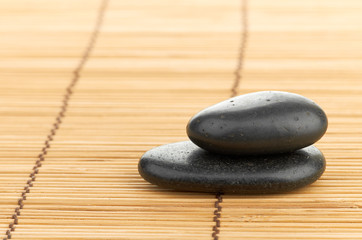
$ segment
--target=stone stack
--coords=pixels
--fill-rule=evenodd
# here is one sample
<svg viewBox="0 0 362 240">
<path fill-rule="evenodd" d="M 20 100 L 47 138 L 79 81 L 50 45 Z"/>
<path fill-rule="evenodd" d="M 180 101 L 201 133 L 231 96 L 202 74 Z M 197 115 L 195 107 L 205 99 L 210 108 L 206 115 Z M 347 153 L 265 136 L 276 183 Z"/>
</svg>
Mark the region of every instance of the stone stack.
<svg viewBox="0 0 362 240">
<path fill-rule="evenodd" d="M 328 121 L 325 113 L 316 103 L 302 96 L 291 93 L 275 91 L 264 91 L 238 96 L 209 107 L 196 114 L 189 122 L 187 126 L 187 133 L 191 141 L 173 143 L 154 148 L 144 154 L 140 159 L 138 168 L 140 174 L 145 180 L 163 187 L 186 191 L 234 193 L 253 194 L 287 192 L 311 184 L 321 176 L 325 169 L 326 163 L 323 155 L 313 144 L 323 136 L 327 129 Z"/>
</svg>

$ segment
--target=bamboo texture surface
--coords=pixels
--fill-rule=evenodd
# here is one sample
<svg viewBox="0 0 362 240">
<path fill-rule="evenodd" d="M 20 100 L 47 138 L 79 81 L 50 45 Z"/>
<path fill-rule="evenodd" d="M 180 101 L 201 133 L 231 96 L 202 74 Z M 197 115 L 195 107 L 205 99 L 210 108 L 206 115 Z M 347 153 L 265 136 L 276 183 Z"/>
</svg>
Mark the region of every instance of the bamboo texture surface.
<svg viewBox="0 0 362 240">
<path fill-rule="evenodd" d="M 107 1 L 93 0 L 0 0 L 0 239 L 79 239 L 285 239 L 362 239 L 362 109 L 362 2 L 357 0 L 295 0 L 283 1 L 251 0 L 247 1 L 197 0 L 173 1 L 161 0 Z M 323 151 L 327 160 L 327 168 L 320 180 L 310 186 L 287 194 L 246 196 L 240 195 L 221 195 L 218 201 L 213 194 L 179 192 L 154 186 L 146 182 L 138 175 L 137 164 L 141 155 L 152 147 L 172 142 L 187 140 L 185 127 L 190 117 L 201 109 L 230 97 L 234 86 L 238 94 L 264 90 L 291 91 L 311 98 L 324 108 L 329 118 L 329 132 L 315 145 Z"/>
</svg>

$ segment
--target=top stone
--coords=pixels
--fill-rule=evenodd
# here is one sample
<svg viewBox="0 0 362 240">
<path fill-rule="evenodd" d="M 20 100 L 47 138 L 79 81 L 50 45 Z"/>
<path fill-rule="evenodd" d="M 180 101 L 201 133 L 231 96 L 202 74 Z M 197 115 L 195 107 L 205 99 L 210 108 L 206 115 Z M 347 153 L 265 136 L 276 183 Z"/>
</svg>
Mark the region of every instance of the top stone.
<svg viewBox="0 0 362 240">
<path fill-rule="evenodd" d="M 189 122 L 187 126 L 187 133 L 191 141 L 200 147 L 208 151 L 224 154 L 244 155 L 255 155 L 272 154 L 290 152 L 311 145 L 322 137 L 326 131 L 328 123 L 326 115 L 322 109 L 315 103 L 309 99 L 299 95 L 291 93 L 276 91 L 262 91 L 243 95 L 232 98 L 209 107 L 196 114 Z"/>
</svg>

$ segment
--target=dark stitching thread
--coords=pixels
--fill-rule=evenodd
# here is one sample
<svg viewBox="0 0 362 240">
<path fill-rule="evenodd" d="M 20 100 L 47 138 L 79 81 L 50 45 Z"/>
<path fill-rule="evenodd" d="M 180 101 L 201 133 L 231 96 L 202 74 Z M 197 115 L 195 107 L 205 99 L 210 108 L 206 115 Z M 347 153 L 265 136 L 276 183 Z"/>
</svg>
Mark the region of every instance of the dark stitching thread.
<svg viewBox="0 0 362 240">
<path fill-rule="evenodd" d="M 220 233 L 219 227 L 220 229 L 221 219 L 220 221 L 222 208 L 221 204 L 223 200 L 222 195 L 224 194 L 220 192 L 215 195 L 215 196 L 217 200 L 215 201 L 214 208 L 215 208 L 214 213 L 213 221 L 215 222 L 215 226 L 214 224 L 212 231 L 213 229 L 212 237 L 214 240 L 218 240 L 219 238 L 218 234 Z"/>
<path fill-rule="evenodd" d="M 239 56 L 237 64 L 237 66 L 234 72 L 234 76 L 235 76 L 233 85 L 231 91 L 232 92 L 231 97 L 233 97 L 237 95 L 238 89 L 239 86 L 243 76 L 242 74 L 244 65 L 244 60 L 247 43 L 248 37 L 248 4 L 247 0 L 243 0 L 242 3 L 242 9 L 241 7 L 242 17 L 242 25 L 241 40 L 241 44 L 239 50 Z"/>
<path fill-rule="evenodd" d="M 18 223 L 18 218 L 21 214 L 21 210 L 24 206 L 24 202 L 27 198 L 27 194 L 30 193 L 30 189 L 33 185 L 36 179 L 36 175 L 39 173 L 39 169 L 42 165 L 42 163 L 45 159 L 44 158 L 47 154 L 48 150 L 50 147 L 50 142 L 52 142 L 55 135 L 61 124 L 67 110 L 69 101 L 72 94 L 73 94 L 73 90 L 80 77 L 80 72 L 83 70 L 84 66 L 88 59 L 90 54 L 93 49 L 103 22 L 104 17 L 106 8 L 108 4 L 109 0 L 102 0 L 101 4 L 98 10 L 98 14 L 95 25 L 88 44 L 84 51 L 82 56 L 78 64 L 73 72 L 73 76 L 70 83 L 66 89 L 62 102 L 61 110 L 57 115 L 54 123 L 48 135 L 40 154 L 38 156 L 38 160 L 36 161 L 32 171 L 29 176 L 30 179 L 27 181 L 21 196 L 18 201 L 18 206 L 16 207 L 12 216 L 13 222 L 9 224 L 8 228 L 5 233 L 6 237 L 2 239 L 5 240 L 11 239 L 12 235 L 16 228 L 15 228 Z"/>
<path fill-rule="evenodd" d="M 247 0 L 242 1 L 241 15 L 242 19 L 241 44 L 239 50 L 239 55 L 236 68 L 234 72 L 234 76 L 235 76 L 233 85 L 231 89 L 231 97 L 235 97 L 237 95 L 239 86 L 243 76 L 242 73 L 244 65 L 244 61 L 245 53 L 248 37 L 248 20 L 247 9 L 248 11 L 247 4 Z M 215 224 L 212 229 L 213 230 L 212 235 L 213 240 L 218 240 L 220 231 L 221 221 L 221 214 L 222 208 L 221 204 L 223 201 L 223 196 L 222 198 L 223 193 L 219 192 L 215 195 L 216 199 L 214 209 L 215 207 L 213 220 Z"/>
</svg>

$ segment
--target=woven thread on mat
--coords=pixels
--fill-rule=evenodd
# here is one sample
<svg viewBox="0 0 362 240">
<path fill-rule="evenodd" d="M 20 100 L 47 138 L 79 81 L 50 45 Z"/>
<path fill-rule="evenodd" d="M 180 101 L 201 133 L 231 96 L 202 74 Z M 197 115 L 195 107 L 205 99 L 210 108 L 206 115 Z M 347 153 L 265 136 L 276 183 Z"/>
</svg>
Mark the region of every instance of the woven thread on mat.
<svg viewBox="0 0 362 240">
<path fill-rule="evenodd" d="M 235 97 L 237 95 L 239 86 L 243 76 L 242 74 L 243 72 L 245 53 L 247 44 L 248 36 L 248 6 L 247 0 L 243 0 L 241 4 L 241 21 L 242 27 L 240 40 L 241 44 L 240 45 L 238 59 L 236 68 L 234 72 L 234 81 L 231 90 L 231 97 Z M 215 196 L 216 200 L 214 206 L 215 210 L 214 211 L 214 215 L 213 220 L 215 224 L 212 229 L 212 236 L 213 240 L 218 240 L 220 231 L 221 221 L 221 216 L 222 206 L 221 204 L 223 200 L 223 193 L 218 192 Z"/>
<path fill-rule="evenodd" d="M 14 232 L 18 223 L 18 218 L 21 214 L 21 209 L 23 209 L 28 194 L 33 186 L 33 184 L 36 180 L 36 177 L 39 172 L 48 150 L 50 148 L 50 144 L 53 140 L 61 124 L 67 110 L 69 101 L 73 93 L 74 88 L 80 77 L 80 74 L 84 67 L 91 53 L 94 48 L 104 17 L 107 5 L 109 0 L 102 0 L 101 4 L 98 10 L 98 14 L 94 28 L 88 43 L 78 64 L 74 70 L 70 83 L 67 87 L 64 94 L 60 111 L 56 116 L 55 120 L 49 133 L 46 138 L 46 140 L 40 154 L 39 154 L 32 171 L 29 175 L 29 180 L 27 181 L 25 186 L 18 201 L 17 207 L 16 207 L 12 216 L 12 221 L 9 225 L 6 231 L 4 240 L 12 239 L 12 232 Z"/>
</svg>

